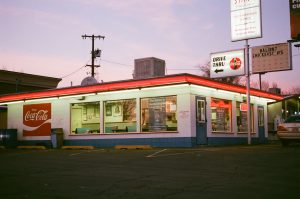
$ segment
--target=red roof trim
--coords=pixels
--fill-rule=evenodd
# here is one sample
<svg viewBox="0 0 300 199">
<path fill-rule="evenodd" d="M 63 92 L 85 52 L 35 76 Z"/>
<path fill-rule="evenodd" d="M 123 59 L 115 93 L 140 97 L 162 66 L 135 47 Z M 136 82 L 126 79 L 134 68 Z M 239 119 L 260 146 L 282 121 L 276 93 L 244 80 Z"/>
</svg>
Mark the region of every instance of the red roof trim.
<svg viewBox="0 0 300 199">
<path fill-rule="evenodd" d="M 247 89 L 245 87 L 229 84 L 224 83 L 216 81 L 210 79 L 198 78 L 194 76 L 188 77 L 188 79 L 189 83 L 193 83 L 198 85 L 207 86 L 213 88 L 225 90 L 239 93 L 246 94 Z M 257 97 L 262 97 L 270 99 L 278 100 L 282 100 L 283 98 L 282 96 L 270 93 L 255 89 L 251 89 L 250 91 L 250 95 L 259 96 Z"/>
<path fill-rule="evenodd" d="M 99 92 L 105 92 L 132 89 L 150 87 L 171 85 L 178 84 L 186 83 L 204 86 L 219 89 L 240 93 L 246 93 L 246 89 L 245 87 L 228 84 L 220 82 L 210 79 L 198 76 L 187 74 L 181 74 L 175 75 L 139 80 L 132 80 L 113 82 L 107 83 L 88 86 L 72 87 L 57 89 L 50 90 L 25 93 L 13 94 L 4 96 L 0 96 L 0 102 L 6 102 L 31 99 L 44 98 L 72 95 L 92 93 Z M 277 95 L 254 89 L 251 89 L 251 94 L 255 96 L 267 98 L 277 100 L 282 100 L 284 97 Z"/>
</svg>

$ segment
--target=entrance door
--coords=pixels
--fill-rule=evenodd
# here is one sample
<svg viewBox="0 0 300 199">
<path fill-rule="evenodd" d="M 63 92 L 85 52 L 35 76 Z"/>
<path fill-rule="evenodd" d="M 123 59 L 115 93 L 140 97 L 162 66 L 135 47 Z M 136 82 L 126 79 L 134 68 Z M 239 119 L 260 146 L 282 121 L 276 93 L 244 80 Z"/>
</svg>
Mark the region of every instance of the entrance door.
<svg viewBox="0 0 300 199">
<path fill-rule="evenodd" d="M 196 144 L 199 145 L 206 145 L 207 143 L 207 127 L 206 110 L 206 102 L 205 97 L 197 96 L 196 97 Z"/>
<path fill-rule="evenodd" d="M 258 129 L 259 143 L 265 143 L 267 139 L 266 139 L 265 135 L 264 122 L 264 107 L 260 106 L 259 105 L 257 109 L 258 117 Z"/>
<path fill-rule="evenodd" d="M 7 129 L 7 107 L 3 107 L 5 106 L 1 107 L 0 105 L 0 129 Z"/>
<path fill-rule="evenodd" d="M 81 128 L 82 126 L 82 109 L 80 108 L 72 108 L 71 111 L 71 131 L 75 132 L 76 128 Z"/>
</svg>

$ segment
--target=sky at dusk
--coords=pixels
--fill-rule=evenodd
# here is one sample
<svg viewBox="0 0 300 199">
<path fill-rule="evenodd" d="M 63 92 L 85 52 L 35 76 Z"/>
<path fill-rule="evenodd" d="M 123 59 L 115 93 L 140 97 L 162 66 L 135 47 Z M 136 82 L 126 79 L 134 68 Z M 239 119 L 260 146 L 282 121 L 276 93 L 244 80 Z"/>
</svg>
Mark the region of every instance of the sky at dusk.
<svg viewBox="0 0 300 199">
<path fill-rule="evenodd" d="M 78 85 L 84 77 L 89 76 L 90 68 L 82 66 L 90 63 L 91 39 L 82 40 L 81 35 L 100 35 L 105 36 L 105 40 L 95 40 L 95 47 L 102 50 L 101 60 L 97 59 L 96 63 L 102 66 L 96 70 L 96 78 L 105 82 L 128 79 L 132 78 L 134 59 L 148 57 L 155 57 L 166 60 L 167 74 L 182 73 L 202 74 L 197 67 L 208 62 L 210 53 L 244 48 L 245 41 L 231 42 L 230 23 L 230 0 L 80 0 L 0 0 L 0 69 L 4 69 L 19 72 L 63 78 L 58 87 L 70 86 L 72 80 L 73 85 Z M 289 0 L 262 0 L 262 20 L 263 38 L 249 40 L 250 46 L 265 45 L 286 42 L 290 37 Z M 283 90 L 288 90 L 293 87 L 300 87 L 300 49 L 293 48 L 293 71 L 267 73 L 261 77 L 263 81 L 276 82 Z M 257 82 L 257 75 L 252 75 L 251 79 Z"/>
</svg>

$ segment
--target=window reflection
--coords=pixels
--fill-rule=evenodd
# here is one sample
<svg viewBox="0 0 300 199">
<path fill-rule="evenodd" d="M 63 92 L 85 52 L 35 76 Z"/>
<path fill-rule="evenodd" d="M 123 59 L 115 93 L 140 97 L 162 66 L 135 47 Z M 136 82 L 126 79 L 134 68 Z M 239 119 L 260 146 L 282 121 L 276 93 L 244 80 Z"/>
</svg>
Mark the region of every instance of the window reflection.
<svg viewBox="0 0 300 199">
<path fill-rule="evenodd" d="M 231 109 L 232 105 L 231 101 L 218 99 L 212 98 L 211 103 L 211 109 L 212 127 L 212 131 L 217 132 L 231 132 L 231 122 L 232 124 L 231 118 L 232 112 L 231 114 Z"/>
<path fill-rule="evenodd" d="M 136 100 L 134 99 L 126 99 L 128 100 L 124 100 L 106 101 L 104 104 L 105 110 L 104 115 L 105 133 L 109 133 L 128 132 L 136 132 Z"/>
<path fill-rule="evenodd" d="M 71 128 L 72 134 L 95 134 L 100 133 L 100 107 L 99 102 L 86 102 L 84 103 L 75 103 L 71 104 Z"/>
<path fill-rule="evenodd" d="M 236 102 L 236 114 L 237 122 L 238 132 L 247 132 L 248 127 L 247 114 L 247 104 L 245 103 L 240 102 Z M 251 117 L 251 131 L 253 131 L 254 123 L 253 110 L 253 106 L 251 103 L 250 115 L 251 113 L 250 119 Z"/>
<path fill-rule="evenodd" d="M 177 131 L 177 117 L 176 119 L 177 103 L 176 96 L 169 96 L 167 97 L 163 97 L 147 98 L 141 99 L 141 127 L 143 132 L 147 132 L 168 131 Z"/>
</svg>

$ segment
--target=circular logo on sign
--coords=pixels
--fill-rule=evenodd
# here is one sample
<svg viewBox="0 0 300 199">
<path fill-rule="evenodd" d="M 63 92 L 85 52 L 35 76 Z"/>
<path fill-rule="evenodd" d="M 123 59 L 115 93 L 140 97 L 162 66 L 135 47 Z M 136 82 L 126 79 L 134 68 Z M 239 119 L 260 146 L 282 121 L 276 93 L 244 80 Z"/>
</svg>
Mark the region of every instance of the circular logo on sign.
<svg viewBox="0 0 300 199">
<path fill-rule="evenodd" d="M 241 66 L 241 60 L 238 58 L 232 58 L 232 60 L 230 62 L 230 67 L 232 70 L 236 70 L 240 68 Z"/>
</svg>

